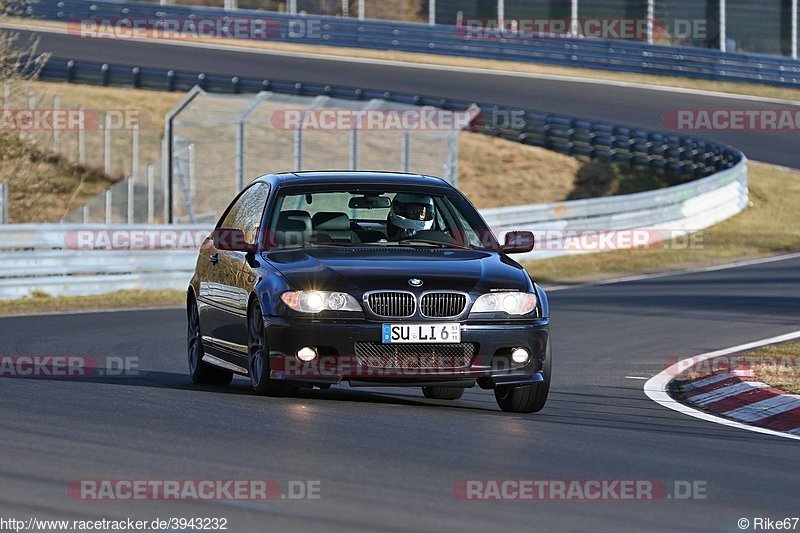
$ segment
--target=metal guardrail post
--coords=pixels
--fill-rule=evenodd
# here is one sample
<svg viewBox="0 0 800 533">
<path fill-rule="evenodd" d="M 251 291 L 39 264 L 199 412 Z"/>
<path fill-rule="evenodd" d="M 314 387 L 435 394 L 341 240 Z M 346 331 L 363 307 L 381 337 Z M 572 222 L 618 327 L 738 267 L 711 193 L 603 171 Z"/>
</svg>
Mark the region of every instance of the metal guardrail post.
<svg viewBox="0 0 800 533">
<path fill-rule="evenodd" d="M 502 24 L 505 18 L 505 0 L 498 0 L 497 3 L 497 18 L 499 23 Z"/>
<path fill-rule="evenodd" d="M 428 0 L 429 13 L 428 14 L 428 24 L 432 26 L 436 25 L 436 0 Z"/>
<path fill-rule="evenodd" d="M 719 24 L 720 46 L 720 51 L 725 52 L 727 51 L 727 36 L 726 7 L 726 0 L 719 0 Z"/>
<path fill-rule="evenodd" d="M 647 11 L 646 15 L 647 33 L 647 43 L 650 45 L 654 44 L 654 29 L 655 7 L 655 0 L 647 0 Z"/>
<path fill-rule="evenodd" d="M 358 3 L 358 19 L 360 20 L 364 20 L 365 18 L 365 0 L 359 0 Z"/>
</svg>

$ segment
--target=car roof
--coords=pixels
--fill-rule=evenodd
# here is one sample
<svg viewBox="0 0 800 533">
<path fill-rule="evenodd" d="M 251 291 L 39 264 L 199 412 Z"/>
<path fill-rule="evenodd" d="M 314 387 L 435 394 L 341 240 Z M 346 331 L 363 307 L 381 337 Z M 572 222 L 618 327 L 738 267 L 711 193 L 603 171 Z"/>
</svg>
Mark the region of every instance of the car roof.
<svg viewBox="0 0 800 533">
<path fill-rule="evenodd" d="M 320 184 L 329 185 L 337 183 L 349 185 L 395 185 L 441 187 L 452 189 L 452 186 L 441 178 L 417 174 L 394 172 L 364 171 L 306 171 L 304 172 L 293 172 L 270 174 L 259 177 L 255 181 L 270 183 L 276 186 L 291 185 L 313 185 Z"/>
</svg>

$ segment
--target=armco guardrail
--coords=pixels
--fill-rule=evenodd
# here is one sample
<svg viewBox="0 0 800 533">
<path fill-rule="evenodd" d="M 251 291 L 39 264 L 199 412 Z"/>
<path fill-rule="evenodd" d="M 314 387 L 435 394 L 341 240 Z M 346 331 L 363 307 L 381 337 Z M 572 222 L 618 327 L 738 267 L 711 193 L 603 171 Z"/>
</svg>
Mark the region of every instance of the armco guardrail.
<svg viewBox="0 0 800 533">
<path fill-rule="evenodd" d="M 553 38 L 525 39 L 469 39 L 463 29 L 454 26 L 352 19 L 327 16 L 295 15 L 249 10 L 238 10 L 234 13 L 217 8 L 152 4 L 150 3 L 72 0 L 27 0 L 24 15 L 41 19 L 62 21 L 144 19 L 151 21 L 162 19 L 198 19 L 249 18 L 270 19 L 269 39 L 300 43 L 439 54 L 491 59 L 533 62 L 545 64 L 724 81 L 753 82 L 782 86 L 797 86 L 800 81 L 800 60 L 777 56 L 722 52 L 710 49 L 646 44 L 635 41 Z M 309 20 L 319 21 L 312 31 L 297 31 L 297 27 L 305 29 Z"/>
<path fill-rule="evenodd" d="M 39 291 L 55 295 L 78 295 L 99 294 L 118 290 L 141 289 L 170 289 L 183 290 L 187 287 L 195 267 L 199 245 L 210 230 L 207 226 L 133 225 L 13 224 L 0 226 L 0 252 L 3 256 L 3 267 L 0 271 L 0 299 L 18 298 Z"/>
<path fill-rule="evenodd" d="M 55 224 L 22 224 L 0 226 L 0 251 L 4 258 L 4 267 L 0 273 L 0 299 L 18 298 L 40 291 L 58 295 L 87 295 L 126 289 L 186 289 L 194 269 L 199 243 L 209 231 L 207 226 L 79 225 Z M 593 235 L 592 242 L 602 241 L 604 235 L 631 229 L 647 231 L 649 247 L 657 243 L 660 237 L 671 238 L 711 226 L 740 212 L 748 203 L 746 160 L 742 159 L 735 167 L 706 178 L 666 189 L 613 197 L 482 210 L 482 214 L 497 235 L 515 229 L 530 229 L 537 234 L 537 252 L 516 257 L 522 260 L 540 259 L 574 253 L 599 251 L 603 249 L 586 249 L 580 242 L 588 232 Z M 135 249 L 153 238 L 159 239 L 166 247 L 159 249 Z"/>
<path fill-rule="evenodd" d="M 482 210 L 482 214 L 495 233 L 500 234 L 508 230 L 532 230 L 537 236 L 537 251 L 515 258 L 519 260 L 542 259 L 570 254 L 605 251 L 609 249 L 596 244 L 606 241 L 613 247 L 626 248 L 637 243 L 627 234 L 623 240 L 612 236 L 628 230 L 635 230 L 645 238 L 639 245 L 652 246 L 662 241 L 675 238 L 704 229 L 733 216 L 743 210 L 749 203 L 746 159 L 742 159 L 736 166 L 703 179 L 667 188 L 626 195 L 545 204 L 512 206 Z M 629 245 L 621 244 L 626 238 Z"/>
</svg>

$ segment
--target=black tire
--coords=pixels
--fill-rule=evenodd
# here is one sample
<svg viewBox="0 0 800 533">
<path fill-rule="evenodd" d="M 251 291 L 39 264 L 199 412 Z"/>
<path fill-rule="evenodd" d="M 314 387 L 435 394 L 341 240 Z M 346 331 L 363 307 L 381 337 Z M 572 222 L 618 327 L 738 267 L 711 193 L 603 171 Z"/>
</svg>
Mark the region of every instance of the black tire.
<svg viewBox="0 0 800 533">
<path fill-rule="evenodd" d="M 258 303 L 254 301 L 248 314 L 248 372 L 253 390 L 259 395 L 279 396 L 295 392 L 297 388 L 271 379 L 270 374 L 269 352 L 262 311 Z"/>
<path fill-rule="evenodd" d="M 204 350 L 200 328 L 199 319 L 199 315 L 196 302 L 191 296 L 187 308 L 187 317 L 188 321 L 187 336 L 187 346 L 189 370 L 190 375 L 194 383 L 205 384 L 226 385 L 230 384 L 233 378 L 233 373 L 224 369 L 218 368 L 203 361 Z"/>
<path fill-rule="evenodd" d="M 464 387 L 442 386 L 425 386 L 421 388 L 425 397 L 430 399 L 445 400 L 455 400 L 461 398 L 464 392 Z"/>
<path fill-rule="evenodd" d="M 495 396 L 498 406 L 504 411 L 518 413 L 532 413 L 541 411 L 546 404 L 549 393 L 552 371 L 552 360 L 550 342 L 548 338 L 547 357 L 542 373 L 545 380 L 542 382 L 519 386 L 510 385 L 506 386 L 499 386 L 494 389 Z"/>
</svg>

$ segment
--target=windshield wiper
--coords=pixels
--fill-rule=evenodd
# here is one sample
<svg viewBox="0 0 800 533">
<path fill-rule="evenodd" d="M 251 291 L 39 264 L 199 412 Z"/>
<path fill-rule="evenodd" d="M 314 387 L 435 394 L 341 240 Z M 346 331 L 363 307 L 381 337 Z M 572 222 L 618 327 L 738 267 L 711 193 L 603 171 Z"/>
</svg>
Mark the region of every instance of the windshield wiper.
<svg viewBox="0 0 800 533">
<path fill-rule="evenodd" d="M 445 248 L 451 247 L 455 248 L 468 250 L 473 248 L 457 244 L 444 242 L 431 239 L 417 238 L 413 237 L 409 237 L 398 240 L 398 244 L 412 244 L 417 243 L 435 245 Z"/>
</svg>

